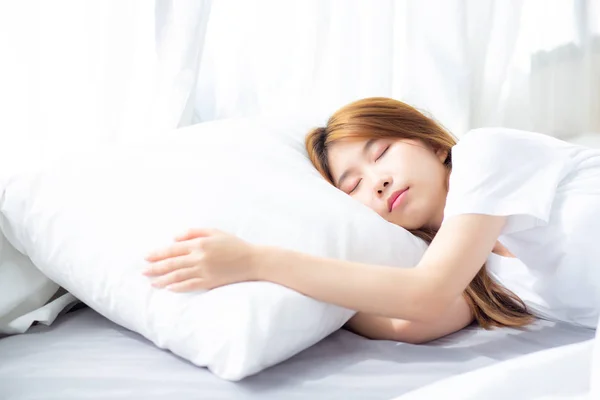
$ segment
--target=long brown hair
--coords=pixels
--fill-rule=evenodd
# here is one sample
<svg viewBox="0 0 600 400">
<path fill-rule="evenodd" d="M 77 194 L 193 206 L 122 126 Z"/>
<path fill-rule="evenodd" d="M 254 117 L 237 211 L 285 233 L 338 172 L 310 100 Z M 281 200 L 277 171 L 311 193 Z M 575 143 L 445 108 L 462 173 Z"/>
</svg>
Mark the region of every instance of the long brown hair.
<svg viewBox="0 0 600 400">
<path fill-rule="evenodd" d="M 449 154 L 444 163 L 450 171 L 452 166 L 451 149 L 456 143 L 456 139 L 440 124 L 415 108 L 397 100 L 387 98 L 375 97 L 360 100 L 347 105 L 332 115 L 326 126 L 312 129 L 306 137 L 305 144 L 310 159 L 317 169 L 330 183 L 334 184 L 328 161 L 328 148 L 337 141 L 352 139 L 382 138 L 415 139 L 422 141 L 435 151 L 442 150 Z M 465 291 L 464 295 L 478 324 L 487 329 L 494 327 L 520 327 L 528 324 L 534 320 L 523 301 L 516 295 L 489 277 L 485 263 Z M 419 229 L 410 232 L 430 244 L 437 232 L 430 229 Z"/>
</svg>

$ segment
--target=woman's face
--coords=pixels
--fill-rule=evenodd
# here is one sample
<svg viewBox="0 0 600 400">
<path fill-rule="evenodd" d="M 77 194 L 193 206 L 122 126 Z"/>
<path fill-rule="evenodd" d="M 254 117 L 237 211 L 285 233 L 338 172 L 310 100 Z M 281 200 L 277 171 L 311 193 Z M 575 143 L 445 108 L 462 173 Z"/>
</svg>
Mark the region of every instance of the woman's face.
<svg viewBox="0 0 600 400">
<path fill-rule="evenodd" d="M 443 164 L 448 152 L 442 151 L 435 152 L 421 141 L 409 139 L 361 139 L 336 142 L 329 149 L 329 164 L 336 187 L 372 209 L 388 221 L 410 230 L 428 227 L 438 229 L 442 222 L 447 190 L 448 169 Z"/>
</svg>

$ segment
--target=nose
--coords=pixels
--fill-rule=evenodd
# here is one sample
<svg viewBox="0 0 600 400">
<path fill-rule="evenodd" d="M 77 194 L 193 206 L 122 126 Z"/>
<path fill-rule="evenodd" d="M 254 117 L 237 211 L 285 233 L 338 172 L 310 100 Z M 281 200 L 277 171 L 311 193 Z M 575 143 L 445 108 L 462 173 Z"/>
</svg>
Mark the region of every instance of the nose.
<svg viewBox="0 0 600 400">
<path fill-rule="evenodd" d="M 389 188 L 392 182 L 392 178 L 390 177 L 386 177 L 381 179 L 380 179 L 376 186 L 377 194 L 380 196 L 385 193 L 388 188 Z"/>
</svg>

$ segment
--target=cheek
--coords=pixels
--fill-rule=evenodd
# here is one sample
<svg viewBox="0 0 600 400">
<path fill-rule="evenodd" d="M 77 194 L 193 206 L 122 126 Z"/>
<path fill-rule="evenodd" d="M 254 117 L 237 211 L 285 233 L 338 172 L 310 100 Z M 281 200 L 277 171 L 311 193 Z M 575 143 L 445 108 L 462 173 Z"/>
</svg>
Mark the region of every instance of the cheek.
<svg viewBox="0 0 600 400">
<path fill-rule="evenodd" d="M 356 200 L 365 205 L 371 208 L 372 208 L 372 203 L 371 205 L 372 197 L 366 192 L 368 191 L 364 188 L 361 190 L 353 196 L 352 197 Z"/>
<path fill-rule="evenodd" d="M 404 156 L 398 164 L 397 168 L 406 174 L 409 179 L 415 184 L 424 184 L 428 186 L 435 186 L 430 189 L 435 189 L 440 183 L 444 174 L 445 168 L 441 162 L 432 154 L 425 150 L 420 151 L 407 151 Z"/>
<path fill-rule="evenodd" d="M 414 155 L 399 146 L 395 148 L 393 146 L 379 163 L 382 168 L 389 172 L 393 173 L 395 178 L 400 179 L 407 178 L 411 173 L 411 169 L 413 172 L 415 168 L 411 168 L 411 164 L 413 163 L 412 159 Z"/>
<path fill-rule="evenodd" d="M 430 183 L 434 186 L 433 189 L 437 192 L 446 190 L 446 183 L 448 172 L 447 168 L 442 164 L 436 160 L 435 164 L 432 162 L 429 168 L 429 179 Z"/>
</svg>

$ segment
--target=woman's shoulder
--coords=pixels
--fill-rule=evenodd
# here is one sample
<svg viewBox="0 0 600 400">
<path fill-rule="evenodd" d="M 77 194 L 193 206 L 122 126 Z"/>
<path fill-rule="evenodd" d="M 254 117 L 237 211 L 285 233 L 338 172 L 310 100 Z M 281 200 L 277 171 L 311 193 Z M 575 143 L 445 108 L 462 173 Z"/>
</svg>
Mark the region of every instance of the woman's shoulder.
<svg viewBox="0 0 600 400">
<path fill-rule="evenodd" d="M 503 128 L 484 128 L 470 131 L 463 138 L 452 150 L 452 171 L 450 175 L 449 190 L 445 211 L 445 216 L 469 213 L 510 216 L 504 233 L 520 231 L 548 221 L 551 204 L 559 184 L 572 168 L 570 144 L 540 133 Z"/>
<path fill-rule="evenodd" d="M 496 163 L 499 159 L 508 160 L 524 161 L 532 157 L 544 155 L 548 156 L 553 153 L 560 152 L 572 146 L 572 145 L 550 136 L 540 133 L 509 128 L 493 127 L 469 130 L 452 149 L 453 161 L 459 158 L 476 159 L 482 162 Z"/>
</svg>

